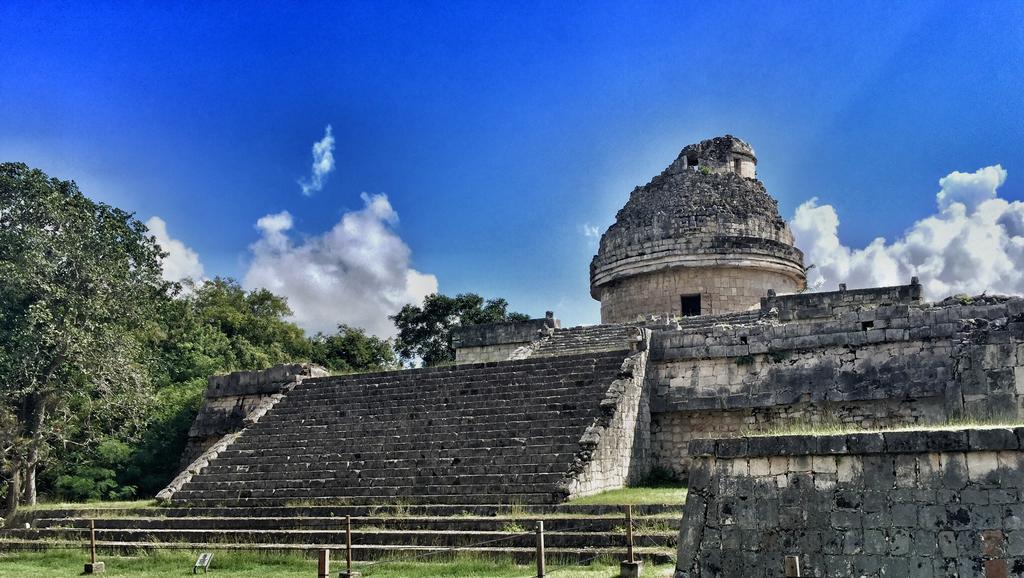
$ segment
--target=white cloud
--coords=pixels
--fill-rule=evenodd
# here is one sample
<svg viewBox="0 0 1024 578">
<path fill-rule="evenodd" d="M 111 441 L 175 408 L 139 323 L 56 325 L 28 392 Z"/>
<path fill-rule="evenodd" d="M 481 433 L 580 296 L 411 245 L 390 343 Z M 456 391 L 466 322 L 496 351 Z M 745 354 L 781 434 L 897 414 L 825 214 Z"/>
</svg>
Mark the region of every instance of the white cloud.
<svg viewBox="0 0 1024 578">
<path fill-rule="evenodd" d="M 286 234 L 293 226 L 293 219 L 291 215 L 288 211 L 284 211 L 274 214 L 269 214 L 257 220 L 256 226 L 261 232 L 263 237 L 263 241 L 272 247 L 282 249 L 287 247 L 288 241 Z"/>
<path fill-rule="evenodd" d="M 946 209 L 956 202 L 964 205 L 968 213 L 974 212 L 981 203 L 997 197 L 997 189 L 1005 182 L 1007 173 L 999 164 L 980 169 L 974 173 L 964 173 L 955 171 L 939 180 L 941 189 L 937 196 L 937 202 L 940 209 Z"/>
<path fill-rule="evenodd" d="M 179 240 L 170 237 L 166 223 L 161 217 L 153 216 L 144 223 L 164 252 L 169 253 L 162 259 L 163 275 L 164 279 L 170 281 L 179 281 L 188 278 L 198 281 L 204 278 L 204 268 L 197 253 Z"/>
<path fill-rule="evenodd" d="M 589 223 L 585 223 L 579 227 L 581 232 L 585 237 L 592 238 L 600 238 L 600 231 L 598 227 Z"/>
<path fill-rule="evenodd" d="M 335 143 L 331 125 L 326 125 L 324 137 L 312 146 L 313 160 L 310 180 L 299 181 L 303 195 L 309 196 L 318 191 L 322 190 L 326 176 L 334 170 L 335 162 L 333 154 Z"/>
<path fill-rule="evenodd" d="M 879 237 L 862 249 L 853 249 L 842 244 L 838 238 L 839 218 L 832 205 L 821 205 L 813 198 L 799 206 L 791 223 L 797 244 L 805 253 L 805 263 L 816 265 L 809 273 L 808 284 L 833 289 L 843 281 L 851 288 L 906 284 L 912 275 L 920 278 L 926 298 L 936 300 L 958 293 L 977 294 L 983 293 L 1024 294 L 1024 203 L 1007 201 L 998 197 L 998 189 L 1006 180 L 1006 170 L 996 164 L 971 173 L 954 172 L 939 180 L 941 189 L 936 196 L 938 212 L 916 222 L 899 238 L 891 243 Z"/>
<path fill-rule="evenodd" d="M 357 326 L 379 336 L 392 336 L 396 329 L 387 317 L 408 303 L 420 303 L 425 296 L 438 290 L 436 276 L 418 272 L 410 267 L 411 250 L 395 232 L 399 217 L 384 194 L 368 195 L 363 193 L 363 209 L 346 213 L 335 226 L 323 234 L 296 241 L 289 235 L 294 221 L 288 212 L 266 215 L 256 223 L 262 237 L 251 246 L 252 261 L 242 283 L 249 289 L 262 287 L 287 298 L 296 322 L 309 332 L 334 330 L 339 323 Z"/>
</svg>

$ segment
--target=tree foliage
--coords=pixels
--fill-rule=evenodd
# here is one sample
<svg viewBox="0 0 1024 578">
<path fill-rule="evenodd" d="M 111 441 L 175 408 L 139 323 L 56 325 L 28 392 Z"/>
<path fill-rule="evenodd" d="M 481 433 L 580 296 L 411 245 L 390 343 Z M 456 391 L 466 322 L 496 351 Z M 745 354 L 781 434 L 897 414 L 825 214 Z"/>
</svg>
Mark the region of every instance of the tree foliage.
<svg viewBox="0 0 1024 578">
<path fill-rule="evenodd" d="M 200 406 L 209 376 L 233 371 L 263 369 L 279 363 L 308 360 L 310 343 L 298 326 L 286 320 L 291 313 L 285 299 L 264 289 L 246 291 L 235 280 L 216 278 L 203 282 L 187 282 L 177 298 L 162 303 L 155 329 L 147 338 L 150 371 L 154 381 L 156 402 L 149 415 L 149 421 L 129 466 L 118 470 L 120 484 L 137 486 L 141 494 L 150 495 L 159 490 L 174 474 L 186 443 L 188 430 Z"/>
<path fill-rule="evenodd" d="M 75 397 L 103 400 L 117 398 L 128 406 L 124 419 L 131 422 L 149 383 L 138 365 L 141 353 L 133 334 L 151 323 L 154 304 L 164 296 L 168 285 L 161 280 L 160 249 L 141 222 L 125 211 L 87 199 L 73 182 L 54 179 L 21 163 L 4 163 L 0 165 L 0 401 L 8 420 L 14 422 L 12 434 L 2 441 L 4 468 L 9 487 L 9 509 L 15 508 L 22 480 L 30 494 L 24 498 L 34 502 L 34 475 L 49 442 L 63 438 L 62 424 L 49 417 L 66 409 Z"/>
<path fill-rule="evenodd" d="M 451 297 L 440 294 L 429 294 L 421 305 L 407 304 L 396 314 L 390 317 L 399 331 L 395 346 L 396 351 L 403 360 L 410 361 L 421 359 L 424 365 L 431 366 L 454 362 L 455 352 L 451 342 L 452 329 L 459 326 L 515 321 L 524 321 L 530 318 L 525 314 L 507 311 L 508 303 L 502 298 L 487 300 L 477 294 L 466 293 Z"/>
<path fill-rule="evenodd" d="M 316 334 L 310 341 L 310 360 L 335 373 L 350 373 L 360 371 L 374 371 L 396 369 L 400 366 L 391 341 L 367 334 L 363 329 L 351 327 L 343 324 L 338 327 L 337 333 L 332 335 Z"/>
</svg>

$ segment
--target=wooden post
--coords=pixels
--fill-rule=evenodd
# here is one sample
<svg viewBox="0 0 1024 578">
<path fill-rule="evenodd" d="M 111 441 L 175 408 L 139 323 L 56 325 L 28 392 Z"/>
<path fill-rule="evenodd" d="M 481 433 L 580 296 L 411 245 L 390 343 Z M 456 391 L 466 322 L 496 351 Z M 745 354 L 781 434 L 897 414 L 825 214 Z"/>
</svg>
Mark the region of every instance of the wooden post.
<svg viewBox="0 0 1024 578">
<path fill-rule="evenodd" d="M 346 570 L 339 574 L 339 578 L 358 578 L 362 575 L 360 572 L 352 570 L 353 553 L 352 543 L 351 520 L 351 516 L 347 514 L 346 519 Z"/>
<path fill-rule="evenodd" d="M 347 514 L 346 519 L 346 571 L 350 576 L 352 573 L 352 548 L 351 525 L 351 516 Z"/>
<path fill-rule="evenodd" d="M 634 553 L 634 540 L 633 531 L 632 508 L 631 504 L 626 506 L 627 530 L 627 561 L 631 563 L 635 562 Z"/>
<path fill-rule="evenodd" d="M 105 572 L 105 562 L 97 561 L 96 548 L 96 535 L 95 520 L 90 518 L 90 562 L 84 565 L 84 574 L 96 574 Z"/>
<path fill-rule="evenodd" d="M 319 550 L 318 569 L 318 578 L 330 578 L 330 550 L 326 549 Z"/>
<path fill-rule="evenodd" d="M 545 559 L 544 536 L 544 526 L 543 521 L 538 521 L 536 530 L 537 538 L 536 546 L 537 552 L 537 578 L 546 578 Z"/>
<path fill-rule="evenodd" d="M 635 557 L 634 548 L 634 533 L 632 513 L 632 505 L 626 505 L 627 539 L 627 558 L 620 563 L 620 578 L 637 578 L 642 575 L 643 562 Z"/>
<path fill-rule="evenodd" d="M 95 520 L 91 518 L 90 523 L 90 560 L 91 564 L 95 565 L 97 560 L 96 559 L 96 541 Z"/>
</svg>

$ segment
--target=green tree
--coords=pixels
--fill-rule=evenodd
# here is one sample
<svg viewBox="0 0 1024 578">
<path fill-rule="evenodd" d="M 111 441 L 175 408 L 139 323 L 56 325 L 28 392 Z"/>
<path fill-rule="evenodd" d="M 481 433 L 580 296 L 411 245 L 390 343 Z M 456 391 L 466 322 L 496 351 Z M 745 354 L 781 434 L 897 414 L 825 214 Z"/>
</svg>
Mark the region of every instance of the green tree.
<svg viewBox="0 0 1024 578">
<path fill-rule="evenodd" d="M 399 330 L 395 346 L 396 351 L 405 362 L 420 358 L 425 366 L 431 366 L 454 362 L 455 352 L 451 342 L 451 332 L 454 327 L 490 323 L 529 320 L 526 314 L 507 311 L 508 303 L 502 298 L 487 300 L 476 294 L 467 293 L 451 297 L 440 294 L 431 294 L 426 297 L 422 306 L 408 304 L 390 318 Z"/>
<path fill-rule="evenodd" d="M 186 282 L 181 293 L 174 299 L 163 303 L 158 313 L 154 331 L 148 337 L 149 367 L 156 387 L 154 403 L 144 432 L 135 446 L 136 452 L 129 466 L 117 470 L 119 483 L 125 486 L 136 486 L 140 495 L 151 495 L 160 490 L 177 472 L 180 458 L 187 442 L 188 431 L 200 407 L 209 376 L 234 371 L 263 369 L 279 363 L 301 361 L 310 359 L 311 342 L 297 325 L 286 319 L 292 314 L 286 299 L 262 288 L 248 292 L 232 279 L 216 278 L 198 283 Z"/>
<path fill-rule="evenodd" d="M 336 334 L 328 335 L 318 333 L 310 339 L 310 361 L 320 365 L 335 373 L 348 373 L 364 371 L 375 371 L 396 369 L 400 366 L 391 341 L 367 334 L 363 329 L 340 324 Z"/>
<path fill-rule="evenodd" d="M 204 379 L 213 374 L 239 370 L 262 369 L 278 363 L 308 359 L 309 344 L 301 328 L 286 319 L 292 313 L 285 298 L 275 295 L 264 288 L 246 292 L 234 279 L 217 278 L 203 282 L 185 284 L 185 289 L 179 297 L 165 304 L 160 312 L 160 330 L 151 337 L 158 384 L 182 382 L 199 377 Z"/>
<path fill-rule="evenodd" d="M 127 212 L 87 199 L 73 182 L 54 179 L 21 163 L 0 163 L 0 405 L 6 421 L 11 422 L 10 433 L 1 441 L 9 513 L 18 508 L 19 498 L 28 503 L 36 501 L 36 470 L 45 458 L 48 445 L 63 435 L 63 424 L 49 417 L 64 410 L 77 397 L 114 400 L 127 413 L 122 417 L 130 422 L 143 410 L 149 380 L 137 362 L 142 356 L 135 334 L 150 323 L 155 305 L 166 297 L 167 285 L 161 280 L 160 249 L 143 224 Z"/>
</svg>

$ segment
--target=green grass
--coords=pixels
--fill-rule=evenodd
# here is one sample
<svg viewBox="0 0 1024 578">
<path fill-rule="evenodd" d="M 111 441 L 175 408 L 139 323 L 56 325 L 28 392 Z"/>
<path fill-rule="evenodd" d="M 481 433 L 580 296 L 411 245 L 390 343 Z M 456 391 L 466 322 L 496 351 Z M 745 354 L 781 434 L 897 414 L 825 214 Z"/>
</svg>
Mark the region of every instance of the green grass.
<svg viewBox="0 0 1024 578">
<path fill-rule="evenodd" d="M 1017 427 L 1024 426 L 1024 422 L 1019 419 L 1007 419 L 968 417 L 955 418 L 939 422 L 912 424 L 904 424 L 866 428 L 840 421 L 836 416 L 824 415 L 816 421 L 805 421 L 757 430 L 751 429 L 742 433 L 748 437 L 766 437 L 788 435 L 843 435 L 857 433 L 874 433 L 890 431 L 924 431 L 970 429 L 1001 427 Z"/>
<path fill-rule="evenodd" d="M 134 501 L 106 501 L 84 502 L 45 502 L 39 503 L 33 506 L 21 506 L 18 511 L 30 512 L 35 511 L 46 511 L 66 509 L 90 509 L 133 510 L 159 507 L 155 500 L 136 500 Z"/>
<path fill-rule="evenodd" d="M 666 486 L 662 487 L 637 487 L 612 490 L 589 496 L 573 499 L 568 503 L 576 505 L 645 505 L 677 504 L 681 506 L 685 501 L 687 491 L 685 487 L 677 486 Z"/>
<path fill-rule="evenodd" d="M 374 565 L 356 564 L 354 569 L 361 571 L 365 577 L 386 578 L 461 578 L 466 577 L 521 578 L 535 574 L 535 565 L 522 565 L 470 555 L 447 555 L 446 559 L 428 562 L 381 562 Z M 210 568 L 211 576 L 227 578 L 251 578 L 271 576 L 278 578 L 308 578 L 316 575 L 316 560 L 296 554 L 275 554 L 244 552 L 216 552 Z M 106 575 L 116 577 L 156 578 L 170 576 L 190 576 L 198 552 L 167 551 L 133 556 L 102 556 L 98 558 L 106 563 Z M 0 565 L 5 575 L 27 578 L 80 575 L 87 557 L 84 551 L 56 550 L 47 552 L 0 554 Z M 547 572 L 558 578 L 611 578 L 618 575 L 618 564 L 612 561 L 585 566 L 548 564 Z M 672 576 L 672 564 L 645 569 L 645 576 L 661 578 Z M 345 567 L 340 552 L 333 552 L 332 576 Z"/>
</svg>

